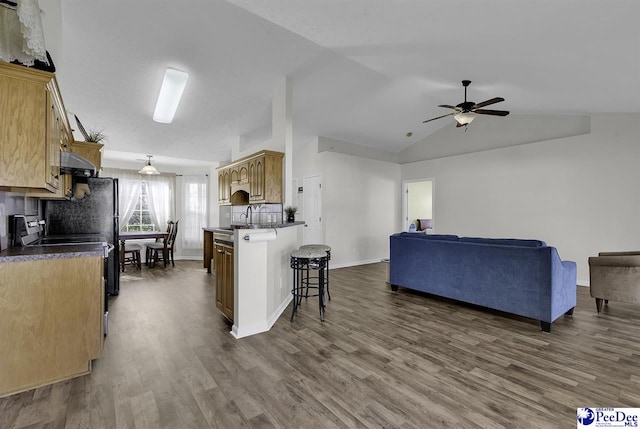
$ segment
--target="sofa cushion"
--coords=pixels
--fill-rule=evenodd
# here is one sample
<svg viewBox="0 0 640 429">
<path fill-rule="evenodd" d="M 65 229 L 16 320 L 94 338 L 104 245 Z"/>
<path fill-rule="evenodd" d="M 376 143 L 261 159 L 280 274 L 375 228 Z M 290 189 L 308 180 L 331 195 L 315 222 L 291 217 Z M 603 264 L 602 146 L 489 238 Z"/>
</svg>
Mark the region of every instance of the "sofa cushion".
<svg viewBox="0 0 640 429">
<path fill-rule="evenodd" d="M 464 242 L 480 244 L 497 245 L 517 246 L 522 247 L 546 247 L 546 243 L 544 241 L 531 239 L 515 239 L 499 238 L 495 239 L 489 238 L 463 237 L 459 239 L 460 242 Z"/>
<path fill-rule="evenodd" d="M 427 240 L 448 241 L 458 241 L 459 237 L 455 235 L 437 234 L 429 234 L 417 233 L 404 232 L 393 235 L 399 236 L 403 238 L 411 238 Z"/>
</svg>

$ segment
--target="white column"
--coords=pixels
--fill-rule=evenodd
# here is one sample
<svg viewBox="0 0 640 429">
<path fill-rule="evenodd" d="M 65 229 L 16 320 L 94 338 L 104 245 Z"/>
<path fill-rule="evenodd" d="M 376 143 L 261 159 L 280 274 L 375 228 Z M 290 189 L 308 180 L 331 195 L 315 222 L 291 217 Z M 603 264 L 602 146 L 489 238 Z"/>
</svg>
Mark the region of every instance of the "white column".
<svg viewBox="0 0 640 429">
<path fill-rule="evenodd" d="M 292 189 L 293 165 L 293 130 L 292 117 L 293 113 L 292 98 L 292 88 L 288 77 L 284 77 L 278 84 L 275 90 L 272 102 L 272 148 L 285 152 L 283 179 L 284 177 L 284 206 L 290 205 L 294 204 Z"/>
</svg>

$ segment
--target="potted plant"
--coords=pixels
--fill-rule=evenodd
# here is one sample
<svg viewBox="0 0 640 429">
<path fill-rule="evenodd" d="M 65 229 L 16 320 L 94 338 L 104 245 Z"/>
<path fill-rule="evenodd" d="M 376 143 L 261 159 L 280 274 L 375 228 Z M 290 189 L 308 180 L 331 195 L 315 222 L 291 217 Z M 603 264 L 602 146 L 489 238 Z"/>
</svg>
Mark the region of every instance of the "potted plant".
<svg viewBox="0 0 640 429">
<path fill-rule="evenodd" d="M 297 212 L 297 208 L 295 207 L 289 206 L 284 209 L 286 216 L 287 222 L 294 222 L 295 220 L 295 213 Z"/>
<path fill-rule="evenodd" d="M 106 136 L 100 131 L 91 130 L 85 140 L 88 142 L 99 143 L 104 140 L 106 140 Z"/>
<path fill-rule="evenodd" d="M 77 116 L 78 115 L 74 115 L 78 127 L 86 142 L 99 143 L 104 140 L 106 141 L 106 136 L 102 132 L 102 130 L 98 131 L 92 130 L 89 132 L 87 132 L 83 125 Z"/>
</svg>

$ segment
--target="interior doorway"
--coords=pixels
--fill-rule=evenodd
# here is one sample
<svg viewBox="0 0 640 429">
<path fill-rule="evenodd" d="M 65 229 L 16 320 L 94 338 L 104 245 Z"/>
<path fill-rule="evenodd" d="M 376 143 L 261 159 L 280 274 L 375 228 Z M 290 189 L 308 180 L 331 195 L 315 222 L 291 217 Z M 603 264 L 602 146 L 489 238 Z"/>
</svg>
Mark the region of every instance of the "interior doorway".
<svg viewBox="0 0 640 429">
<path fill-rule="evenodd" d="M 435 182 L 433 178 L 421 179 L 403 181 L 403 231 L 408 231 L 412 222 L 418 229 L 417 219 L 431 219 L 431 229 L 426 232 L 433 232 L 435 229 L 435 220 L 433 203 L 434 199 L 434 184 Z"/>
</svg>

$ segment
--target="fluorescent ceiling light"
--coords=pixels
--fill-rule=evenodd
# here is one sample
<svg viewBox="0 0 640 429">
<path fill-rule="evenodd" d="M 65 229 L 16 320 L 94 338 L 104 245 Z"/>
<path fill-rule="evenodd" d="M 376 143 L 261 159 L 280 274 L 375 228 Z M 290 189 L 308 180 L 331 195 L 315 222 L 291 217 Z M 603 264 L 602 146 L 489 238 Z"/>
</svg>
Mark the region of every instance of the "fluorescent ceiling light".
<svg viewBox="0 0 640 429">
<path fill-rule="evenodd" d="M 150 175 L 159 175 L 160 173 L 156 168 L 151 165 L 151 160 L 152 156 L 151 155 L 147 155 L 148 159 L 145 164 L 145 165 L 142 169 L 138 171 L 139 174 Z"/>
<path fill-rule="evenodd" d="M 153 116 L 153 120 L 160 123 L 171 123 L 174 117 L 188 79 L 189 77 L 188 73 L 183 71 L 172 68 L 167 68 L 164 77 Z"/>
<path fill-rule="evenodd" d="M 467 125 L 471 123 L 475 118 L 476 114 L 472 112 L 462 112 L 455 115 L 454 118 L 460 125 Z"/>
</svg>

